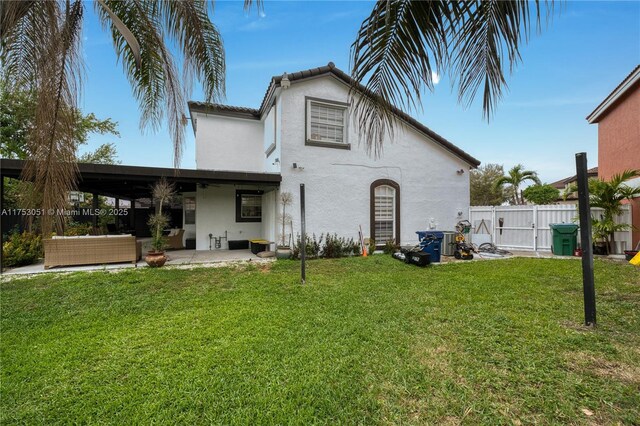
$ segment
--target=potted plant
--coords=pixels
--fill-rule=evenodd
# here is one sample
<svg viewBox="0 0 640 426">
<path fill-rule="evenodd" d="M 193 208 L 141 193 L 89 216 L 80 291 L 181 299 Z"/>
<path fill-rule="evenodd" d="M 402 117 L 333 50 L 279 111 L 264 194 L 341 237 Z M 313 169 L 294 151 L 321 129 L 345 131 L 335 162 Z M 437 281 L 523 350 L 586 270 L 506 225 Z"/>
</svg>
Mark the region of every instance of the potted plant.
<svg viewBox="0 0 640 426">
<path fill-rule="evenodd" d="M 162 210 L 163 206 L 171 200 L 175 193 L 175 187 L 163 178 L 153 186 L 152 192 L 153 200 L 157 203 L 158 211 L 151 215 L 147 223 L 150 228 L 152 236 L 152 248 L 145 257 L 146 263 L 151 267 L 160 267 L 164 265 L 167 260 L 164 250 L 167 243 L 166 239 L 163 235 L 163 231 L 170 222 L 169 218 Z"/>
<path fill-rule="evenodd" d="M 287 206 L 291 205 L 293 198 L 292 193 L 288 192 L 282 192 L 280 195 L 280 201 L 282 209 L 282 212 L 280 216 L 281 224 L 281 229 L 279 245 L 276 248 L 276 257 L 279 259 L 287 259 L 291 257 L 291 251 L 290 240 L 291 236 L 289 236 L 289 241 L 287 241 L 286 234 L 286 227 L 287 223 L 292 224 L 292 218 L 286 211 Z"/>
</svg>

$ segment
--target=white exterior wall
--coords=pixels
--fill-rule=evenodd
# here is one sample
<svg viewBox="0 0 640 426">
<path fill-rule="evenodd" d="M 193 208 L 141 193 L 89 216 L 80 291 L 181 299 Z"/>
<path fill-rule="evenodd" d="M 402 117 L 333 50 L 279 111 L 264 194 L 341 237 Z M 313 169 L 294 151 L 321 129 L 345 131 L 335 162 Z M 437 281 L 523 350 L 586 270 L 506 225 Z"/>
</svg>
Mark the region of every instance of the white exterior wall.
<svg viewBox="0 0 640 426">
<path fill-rule="evenodd" d="M 243 119 L 200 113 L 196 113 L 196 165 L 197 169 L 264 172 L 263 129 L 263 122 L 258 120 Z"/>
<path fill-rule="evenodd" d="M 396 130 L 394 144 L 386 141 L 382 158 L 377 160 L 367 154 L 364 146 L 359 146 L 354 123 L 349 124 L 348 139 L 352 150 L 345 150 L 305 145 L 305 96 L 342 102 L 346 102 L 348 97 L 348 87 L 330 75 L 293 83 L 290 88 L 281 91 L 282 113 L 281 191 L 291 191 L 295 200 L 289 210 L 293 216 L 295 234 L 300 231 L 299 185 L 304 182 L 306 189 L 306 227 L 308 234 L 335 233 L 341 236 L 357 238 L 359 224 L 367 237 L 370 233 L 370 186 L 377 179 L 391 179 L 400 185 L 400 217 L 401 223 L 400 244 L 418 243 L 415 231 L 429 229 L 430 222 L 439 230 L 452 230 L 458 221 L 467 217 L 469 205 L 469 165 L 434 142 L 430 141 L 428 137 L 407 126 Z M 291 168 L 295 161 L 303 170 Z M 461 176 L 455 172 L 461 169 L 465 170 Z"/>
<path fill-rule="evenodd" d="M 186 192 L 182 194 L 183 196 L 183 204 L 184 202 L 184 198 L 189 197 L 196 197 L 196 224 L 185 224 L 185 217 L 184 203 L 183 206 L 183 228 L 185 232 L 183 239 L 183 244 L 185 244 L 186 239 L 196 238 L 196 227 L 198 222 L 197 205 L 197 199 L 196 192 Z"/>
<path fill-rule="evenodd" d="M 418 243 L 415 231 L 429 229 L 452 230 L 458 221 L 467 218 L 469 209 L 469 164 L 456 156 L 408 125 L 396 130 L 394 144 L 386 140 L 382 157 L 377 159 L 367 153 L 364 146 L 360 146 L 353 121 L 348 125 L 348 140 L 352 150 L 345 150 L 305 145 L 305 96 L 345 103 L 348 99 L 348 86 L 329 75 L 291 83 L 291 88 L 276 90 L 276 103 L 261 120 L 241 119 L 198 113 L 196 140 L 197 167 L 207 169 L 270 172 L 281 172 L 282 183 L 279 191 L 266 192 L 263 197 L 263 218 L 261 223 L 235 223 L 235 186 L 199 188 L 197 193 L 196 228 L 198 250 L 209 250 L 209 233 L 219 237 L 227 229 L 229 240 L 259 238 L 277 241 L 279 236 L 278 226 L 279 204 L 276 200 L 282 191 L 293 193 L 293 203 L 287 210 L 293 217 L 294 235 L 300 232 L 299 188 L 302 182 L 306 187 L 306 224 L 308 234 L 335 233 L 341 236 L 357 238 L 360 224 L 366 237 L 370 235 L 370 185 L 378 179 L 391 179 L 400 186 L 400 244 Z M 267 158 L 266 151 L 275 139 L 276 148 Z M 292 169 L 294 162 L 303 168 Z M 461 175 L 456 172 L 461 169 L 465 172 Z"/>
<path fill-rule="evenodd" d="M 258 238 L 262 238 L 262 222 L 246 222 L 236 223 L 236 203 L 235 198 L 237 189 L 254 189 L 247 187 L 241 188 L 229 185 L 212 186 L 204 188 L 198 188 L 196 200 L 196 250 L 209 250 L 209 233 L 213 234 L 214 237 L 223 236 L 226 230 L 228 235 L 228 240 L 246 240 Z M 228 249 L 228 242 L 223 240 L 221 249 Z M 211 249 L 216 249 L 213 240 Z"/>
<path fill-rule="evenodd" d="M 263 171 L 271 173 L 279 173 L 281 169 L 281 162 L 275 159 L 281 160 L 281 149 L 282 145 L 280 128 L 282 124 L 281 117 L 281 101 L 278 96 L 276 103 L 263 118 L 264 133 L 263 140 L 263 154 L 264 162 Z M 275 149 L 266 157 L 269 147 L 275 142 Z"/>
</svg>

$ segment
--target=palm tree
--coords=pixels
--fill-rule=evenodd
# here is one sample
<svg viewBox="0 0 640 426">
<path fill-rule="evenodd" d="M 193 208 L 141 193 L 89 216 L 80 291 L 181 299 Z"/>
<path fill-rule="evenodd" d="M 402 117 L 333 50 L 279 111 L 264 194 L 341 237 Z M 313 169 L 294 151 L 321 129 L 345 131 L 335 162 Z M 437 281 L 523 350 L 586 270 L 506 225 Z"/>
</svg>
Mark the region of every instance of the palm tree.
<svg viewBox="0 0 640 426">
<path fill-rule="evenodd" d="M 517 164 L 508 171 L 508 174 L 496 180 L 495 185 L 496 188 L 500 188 L 505 184 L 509 184 L 513 193 L 513 200 L 514 204 L 519 205 L 524 204 L 524 199 L 519 189 L 522 184 L 527 181 L 532 181 L 537 184 L 541 184 L 536 172 L 529 170 L 524 170 L 524 166 L 521 164 Z"/>
<path fill-rule="evenodd" d="M 29 158 L 23 174 L 23 179 L 33 181 L 37 192 L 42 194 L 41 207 L 45 210 L 65 208 L 67 192 L 75 186 L 77 169 L 73 141 L 74 123 L 73 118 L 83 78 L 81 27 L 88 3 L 81 0 L 59 0 L 55 1 L 4 1 L 0 3 L 0 77 L 7 82 L 9 90 L 21 90 L 36 93 L 36 123 L 29 137 Z M 93 5 L 104 30 L 113 38 L 114 48 L 142 112 L 140 126 L 157 130 L 166 119 L 174 147 L 174 164 L 179 164 L 184 138 L 186 102 L 193 79 L 202 82 L 207 101 L 216 101 L 224 96 L 225 61 L 222 39 L 209 17 L 210 3 L 203 0 L 165 1 L 139 0 L 124 1 L 112 0 L 94 0 Z M 42 231 L 46 233 L 61 222 L 48 215 L 42 218 Z M 183 61 L 181 68 L 170 52 L 168 45 L 176 46 Z M 245 2 L 245 8 L 251 5 L 250 0 Z"/>
<path fill-rule="evenodd" d="M 433 90 L 433 76 L 448 71 L 452 82 L 457 88 L 459 102 L 468 106 L 482 89 L 484 115 L 489 120 L 507 85 L 504 71 L 507 66 L 511 72 L 520 61 L 520 48 L 528 40 L 533 20 L 539 30 L 541 21 L 541 8 L 539 0 L 532 2 L 517 0 L 431 1 L 388 0 L 377 2 L 371 14 L 362 24 L 351 50 L 352 75 L 354 80 L 351 96 L 360 136 L 378 154 L 385 136 L 393 137 L 397 109 L 419 109 L 423 89 Z M 549 17 L 554 9 L 552 1 L 544 3 Z"/>
<path fill-rule="evenodd" d="M 621 207 L 624 200 L 630 200 L 635 197 L 640 196 L 640 187 L 631 187 L 623 182 L 640 176 L 640 170 L 627 170 L 619 174 L 614 175 L 609 181 L 598 179 L 592 179 L 589 181 L 590 203 L 591 207 L 597 207 L 604 210 L 600 219 L 592 218 L 592 223 L 595 235 L 604 239 L 607 243 L 607 249 L 609 253 L 613 253 L 615 249 L 615 232 L 629 229 L 630 224 L 615 224 L 615 218 L 622 213 Z"/>
</svg>

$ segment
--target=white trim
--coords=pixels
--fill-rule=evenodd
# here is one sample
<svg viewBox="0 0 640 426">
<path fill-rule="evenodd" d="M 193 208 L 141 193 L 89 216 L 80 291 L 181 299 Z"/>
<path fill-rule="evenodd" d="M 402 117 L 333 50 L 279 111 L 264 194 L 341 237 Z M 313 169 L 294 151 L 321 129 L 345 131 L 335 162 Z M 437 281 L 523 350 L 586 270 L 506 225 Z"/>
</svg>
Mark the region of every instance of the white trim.
<svg viewBox="0 0 640 426">
<path fill-rule="evenodd" d="M 595 123 L 600 117 L 604 115 L 611 106 L 620 98 L 635 84 L 640 81 L 640 67 L 637 67 L 635 71 L 628 77 L 624 80 L 622 84 L 617 88 L 590 114 L 586 118 L 590 125 Z"/>
</svg>

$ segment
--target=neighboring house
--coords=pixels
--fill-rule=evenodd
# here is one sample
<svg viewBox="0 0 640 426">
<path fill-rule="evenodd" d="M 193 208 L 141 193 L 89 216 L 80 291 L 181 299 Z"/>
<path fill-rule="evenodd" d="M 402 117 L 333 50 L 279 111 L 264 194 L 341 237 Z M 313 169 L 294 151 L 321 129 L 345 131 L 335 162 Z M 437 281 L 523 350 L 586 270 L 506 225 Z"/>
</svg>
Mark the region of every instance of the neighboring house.
<svg viewBox="0 0 640 426">
<path fill-rule="evenodd" d="M 559 180 L 550 184 L 561 192 L 557 202 L 561 204 L 575 204 L 577 201 L 577 192 L 572 192 L 568 193 L 571 187 L 577 185 L 577 175 L 573 175 L 573 176 Z M 598 178 L 598 166 L 587 170 L 587 174 L 588 178 Z"/>
<path fill-rule="evenodd" d="M 595 108 L 595 109 L 586 119 L 591 124 L 598 123 L 598 177 L 607 181 L 614 175 L 629 169 L 640 169 L 640 64 Z M 634 231 L 633 230 L 633 245 L 637 244 L 640 239 L 640 198 L 636 198 L 631 202 Z M 632 186 L 640 186 L 640 177 L 626 182 Z"/>
<path fill-rule="evenodd" d="M 191 236 L 195 236 L 197 250 L 209 249 L 212 238 L 227 235 L 228 240 L 263 239 L 279 241 L 278 222 L 280 211 L 279 194 L 286 191 L 293 194 L 293 204 L 287 208 L 293 219 L 284 237 L 288 242 L 292 229 L 294 240 L 300 231 L 300 184 L 306 184 L 306 228 L 308 234 L 336 233 L 340 236 L 357 238 L 360 224 L 365 235 L 373 237 L 379 245 L 392 239 L 401 244 L 414 244 L 418 242 L 415 231 L 429 229 L 451 230 L 459 220 L 466 218 L 470 202 L 469 170 L 480 165 L 479 161 L 406 114 L 398 112 L 398 124 L 393 141 L 385 141 L 382 155 L 376 160 L 359 138 L 348 103 L 351 78 L 331 63 L 325 66 L 272 78 L 261 105 L 257 109 L 193 102 L 189 106 L 196 144 L 196 169 L 255 173 L 280 174 L 282 183 L 276 188 L 257 185 L 199 185 L 194 193 L 184 193 L 185 213 L 195 211 L 183 225 Z"/>
</svg>

